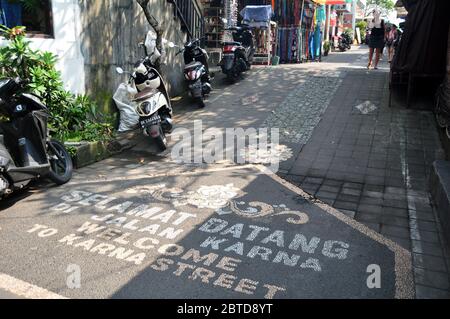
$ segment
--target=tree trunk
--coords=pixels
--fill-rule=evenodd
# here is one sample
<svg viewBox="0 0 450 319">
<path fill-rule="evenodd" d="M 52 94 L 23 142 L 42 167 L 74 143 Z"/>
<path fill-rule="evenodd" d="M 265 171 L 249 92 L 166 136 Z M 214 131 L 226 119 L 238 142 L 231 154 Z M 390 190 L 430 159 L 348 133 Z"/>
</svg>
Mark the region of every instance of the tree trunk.
<svg viewBox="0 0 450 319">
<path fill-rule="evenodd" d="M 157 49 L 162 53 L 163 52 L 162 47 L 162 27 L 160 23 L 150 12 L 148 4 L 149 4 L 149 0 L 136 0 L 136 1 L 142 8 L 147 20 L 156 33 L 157 37 L 156 42 Z M 156 62 L 156 67 L 159 71 L 160 64 L 160 60 Z"/>
</svg>

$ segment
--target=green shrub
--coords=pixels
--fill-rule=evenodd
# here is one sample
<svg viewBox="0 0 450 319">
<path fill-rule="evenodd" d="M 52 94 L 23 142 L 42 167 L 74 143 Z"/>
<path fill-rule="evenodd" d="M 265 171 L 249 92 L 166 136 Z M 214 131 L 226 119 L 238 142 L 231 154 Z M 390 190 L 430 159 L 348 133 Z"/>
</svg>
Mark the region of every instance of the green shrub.
<svg viewBox="0 0 450 319">
<path fill-rule="evenodd" d="M 76 96 L 65 89 L 60 73 L 56 69 L 57 56 L 49 52 L 43 52 L 39 50 L 34 50 L 30 47 L 30 43 L 26 40 L 24 27 L 17 27 L 10 29 L 0 24 L 0 30 L 2 34 L 8 41 L 7 45 L 0 49 L 0 77 L 19 77 L 26 82 L 26 91 L 40 96 L 49 109 L 51 115 L 49 121 L 49 129 L 55 137 L 63 141 L 76 141 L 83 140 L 88 141 L 105 140 L 111 138 L 113 133 L 112 117 L 101 114 L 95 102 L 87 96 Z"/>
<path fill-rule="evenodd" d="M 361 37 L 361 39 L 365 39 L 366 35 L 367 23 L 366 21 L 360 21 L 356 23 L 356 27 L 360 29 Z"/>
<path fill-rule="evenodd" d="M 354 37 L 354 33 L 352 29 L 350 28 L 346 28 L 344 31 L 345 34 L 349 35 L 349 36 L 353 41 Z"/>
</svg>

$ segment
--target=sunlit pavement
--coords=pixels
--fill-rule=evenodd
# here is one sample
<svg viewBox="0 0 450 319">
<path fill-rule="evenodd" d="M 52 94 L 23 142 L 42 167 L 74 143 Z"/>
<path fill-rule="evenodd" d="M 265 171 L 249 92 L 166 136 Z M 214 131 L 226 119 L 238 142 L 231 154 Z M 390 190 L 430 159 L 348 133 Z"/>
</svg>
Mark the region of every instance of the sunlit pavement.
<svg viewBox="0 0 450 319">
<path fill-rule="evenodd" d="M 273 113 L 278 108 L 296 110 L 295 98 L 301 97 L 301 88 L 310 88 L 305 94 L 311 106 L 308 122 L 299 124 L 295 138 L 286 137 L 280 141 L 291 151 L 281 166 L 280 175 L 294 183 L 289 183 L 260 166 L 226 164 L 177 164 L 171 157 L 171 148 L 164 154 L 152 155 L 152 146 L 144 139 L 133 149 L 121 155 L 79 170 L 70 184 L 58 188 L 36 189 L 22 193 L 2 204 L 0 216 L 0 233 L 2 237 L 0 271 L 8 280 L 0 281 L 0 288 L 23 297 L 24 284 L 37 289 L 39 297 L 98 298 L 386 298 L 414 298 L 415 294 L 411 248 L 367 224 L 358 223 L 358 211 L 352 216 L 349 209 L 333 209 L 334 202 L 325 203 L 311 196 L 317 194 L 301 184 L 309 177 L 309 171 L 302 175 L 296 172 L 304 161 L 302 157 L 308 146 L 319 142 L 320 127 L 339 95 L 349 91 L 346 79 L 354 72 L 365 73 L 364 49 L 356 49 L 343 54 L 337 52 L 323 62 L 288 66 L 257 68 L 235 85 L 218 84 L 221 89 L 212 93 L 205 110 L 181 110 L 176 126 L 193 130 L 193 120 L 202 120 L 203 128 L 262 127 L 276 123 Z M 336 81 L 336 92 L 324 98 L 322 82 Z M 376 70 L 375 81 L 382 83 L 386 71 Z M 318 187 L 344 179 L 327 179 L 325 174 Z M 319 85 L 314 92 L 310 84 Z"/>
</svg>

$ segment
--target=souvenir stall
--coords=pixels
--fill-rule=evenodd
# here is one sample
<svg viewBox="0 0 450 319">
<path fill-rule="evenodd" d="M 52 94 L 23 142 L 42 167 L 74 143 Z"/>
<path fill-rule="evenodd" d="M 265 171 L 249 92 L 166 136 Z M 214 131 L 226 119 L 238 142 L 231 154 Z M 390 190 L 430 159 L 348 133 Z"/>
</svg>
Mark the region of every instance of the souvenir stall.
<svg viewBox="0 0 450 319">
<path fill-rule="evenodd" d="M 322 35 L 326 18 L 326 13 L 325 6 L 312 0 L 274 0 L 273 3 L 275 15 L 274 20 L 278 22 L 278 45 L 277 54 L 280 58 L 280 63 L 295 63 L 304 62 L 310 60 L 320 59 Z"/>
<path fill-rule="evenodd" d="M 323 4 L 327 1 L 340 1 L 345 4 L 345 0 L 245 0 L 241 0 L 239 5 L 268 5 L 272 7 L 273 11 L 273 16 L 272 20 L 277 23 L 276 29 L 277 31 L 272 40 L 275 39 L 277 44 L 273 47 L 275 55 L 279 57 L 279 63 L 298 63 L 313 60 L 320 59 L 321 53 L 322 41 L 326 18 L 326 10 Z"/>
<path fill-rule="evenodd" d="M 225 14 L 225 8 L 222 0 L 202 0 L 202 2 L 204 13 L 206 44 L 207 48 L 212 49 L 221 50 L 224 33 L 224 27 L 221 18 L 223 18 Z"/>
<path fill-rule="evenodd" d="M 261 65 L 270 65 L 273 57 L 276 53 L 277 43 L 277 24 L 271 20 L 268 28 L 258 28 L 254 29 L 256 48 L 254 59 L 254 64 Z"/>
<path fill-rule="evenodd" d="M 266 65 L 270 65 L 275 52 L 276 46 L 273 42 L 276 42 L 276 34 L 277 24 L 271 20 L 273 13 L 271 5 L 261 5 L 255 6 L 251 5 L 246 7 L 240 12 L 242 19 L 242 24 L 246 24 L 253 28 L 253 32 L 255 36 L 255 47 L 254 64 Z"/>
<path fill-rule="evenodd" d="M 203 9 L 205 26 L 206 48 L 212 64 L 218 64 L 222 59 L 222 52 L 223 42 L 232 40 L 231 32 L 224 30 L 237 25 L 238 19 L 238 0 L 201 0 Z M 227 19 L 227 23 L 224 25 L 223 18 Z"/>
</svg>

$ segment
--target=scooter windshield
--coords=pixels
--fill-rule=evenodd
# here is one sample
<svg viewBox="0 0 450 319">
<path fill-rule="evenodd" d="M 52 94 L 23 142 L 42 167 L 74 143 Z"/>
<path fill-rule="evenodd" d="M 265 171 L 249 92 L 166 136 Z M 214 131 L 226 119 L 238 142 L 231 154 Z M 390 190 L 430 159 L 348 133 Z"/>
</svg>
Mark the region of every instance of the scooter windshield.
<svg viewBox="0 0 450 319">
<path fill-rule="evenodd" d="M 0 98 L 4 98 L 2 99 L 8 98 L 14 94 L 16 93 L 19 88 L 19 86 L 15 80 L 10 78 L 0 79 Z"/>
</svg>

